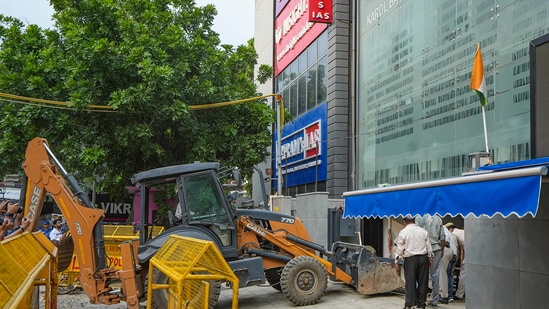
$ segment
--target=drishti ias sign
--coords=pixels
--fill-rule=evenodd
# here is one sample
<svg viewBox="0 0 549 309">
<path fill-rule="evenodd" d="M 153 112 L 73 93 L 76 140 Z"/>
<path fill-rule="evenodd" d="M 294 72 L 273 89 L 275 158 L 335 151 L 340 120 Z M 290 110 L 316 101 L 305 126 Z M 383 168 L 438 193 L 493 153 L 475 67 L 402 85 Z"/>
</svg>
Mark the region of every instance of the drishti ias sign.
<svg viewBox="0 0 549 309">
<path fill-rule="evenodd" d="M 321 0 L 309 0 L 309 22 L 331 23 L 333 21 L 332 10 L 332 0 L 325 1 Z"/>
<path fill-rule="evenodd" d="M 275 21 L 275 57 L 274 61 L 275 67 L 275 76 L 281 72 L 323 32 L 329 26 L 325 23 L 313 22 L 309 21 L 310 11 L 309 1 L 315 2 L 322 2 L 325 7 L 325 1 L 299 0 L 290 0 L 277 17 Z M 315 10 L 317 17 L 319 11 L 317 3 Z"/>
<path fill-rule="evenodd" d="M 276 163 L 274 168 L 275 174 L 274 176 L 277 180 L 280 173 L 283 180 L 282 187 L 286 187 L 326 180 L 327 173 L 326 164 L 326 141 L 327 137 L 326 128 L 326 102 L 284 126 L 282 134 L 281 151 L 281 174 L 276 168 Z M 276 141 L 279 136 L 275 136 Z M 276 148 L 274 157 L 276 158 Z"/>
</svg>

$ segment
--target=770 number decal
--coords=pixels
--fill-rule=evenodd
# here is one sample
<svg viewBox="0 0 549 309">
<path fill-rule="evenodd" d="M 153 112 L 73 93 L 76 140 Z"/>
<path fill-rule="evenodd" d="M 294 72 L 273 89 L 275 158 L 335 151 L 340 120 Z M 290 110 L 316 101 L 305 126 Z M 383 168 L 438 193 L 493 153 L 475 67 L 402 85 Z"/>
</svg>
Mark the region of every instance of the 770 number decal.
<svg viewBox="0 0 549 309">
<path fill-rule="evenodd" d="M 295 219 L 293 218 L 282 217 L 281 220 L 282 223 L 286 223 L 293 224 L 295 221 Z"/>
</svg>

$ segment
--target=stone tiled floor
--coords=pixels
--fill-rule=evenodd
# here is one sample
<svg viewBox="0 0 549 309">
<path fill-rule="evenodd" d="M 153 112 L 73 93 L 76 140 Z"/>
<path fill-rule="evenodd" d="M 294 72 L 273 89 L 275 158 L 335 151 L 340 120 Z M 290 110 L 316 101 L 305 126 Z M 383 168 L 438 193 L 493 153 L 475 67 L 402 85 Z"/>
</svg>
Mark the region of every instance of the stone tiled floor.
<svg viewBox="0 0 549 309">
<path fill-rule="evenodd" d="M 325 294 L 318 303 L 312 306 L 302 307 L 303 308 L 316 308 L 320 309 L 337 308 L 341 308 L 352 309 L 357 308 L 366 309 L 370 308 L 393 309 L 400 309 L 404 307 L 404 295 L 400 293 L 390 293 L 373 296 L 367 296 L 357 293 L 354 288 L 338 282 L 329 282 L 328 288 Z M 253 287 L 243 288 L 239 290 L 239 308 L 244 309 L 253 309 L 298 308 L 286 299 L 284 295 L 268 285 L 262 285 Z M 217 308 L 231 308 L 232 290 L 223 288 Z M 439 304 L 437 308 L 446 309 L 465 309 L 465 303 L 454 302 L 447 305 Z"/>
</svg>

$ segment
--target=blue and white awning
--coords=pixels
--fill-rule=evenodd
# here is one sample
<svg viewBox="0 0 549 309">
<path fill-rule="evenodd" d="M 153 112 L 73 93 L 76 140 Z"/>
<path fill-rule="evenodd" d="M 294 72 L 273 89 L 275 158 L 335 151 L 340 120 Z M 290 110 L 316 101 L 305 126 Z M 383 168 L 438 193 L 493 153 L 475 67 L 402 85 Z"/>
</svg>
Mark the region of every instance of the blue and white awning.
<svg viewBox="0 0 549 309">
<path fill-rule="evenodd" d="M 449 215 L 453 216 L 460 215 L 465 216 L 472 214 L 477 217 L 484 215 L 491 217 L 496 214 L 500 214 L 505 217 L 514 214 L 521 217 L 529 213 L 535 216 L 537 212 L 542 180 L 542 176 L 547 175 L 547 165 L 549 165 L 549 158 L 539 159 L 491 166 L 480 168 L 478 174 L 453 178 L 354 191 L 344 193 L 345 205 L 343 217 L 366 218 L 379 218 L 412 215 L 437 214 L 442 216 Z"/>
</svg>

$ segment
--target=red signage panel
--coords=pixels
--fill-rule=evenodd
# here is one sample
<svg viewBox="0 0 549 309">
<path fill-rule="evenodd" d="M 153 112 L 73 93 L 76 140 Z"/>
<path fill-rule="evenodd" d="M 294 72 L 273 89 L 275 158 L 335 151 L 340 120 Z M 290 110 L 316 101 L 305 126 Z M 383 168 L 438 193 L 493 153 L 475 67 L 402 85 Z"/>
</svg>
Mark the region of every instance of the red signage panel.
<svg viewBox="0 0 549 309">
<path fill-rule="evenodd" d="M 332 10 L 332 0 L 309 0 L 309 22 L 331 23 L 333 21 Z"/>
<path fill-rule="evenodd" d="M 290 0 L 275 21 L 275 75 L 277 75 L 283 70 L 303 51 L 329 26 L 325 23 L 314 23 L 309 21 L 309 0 Z"/>
</svg>

